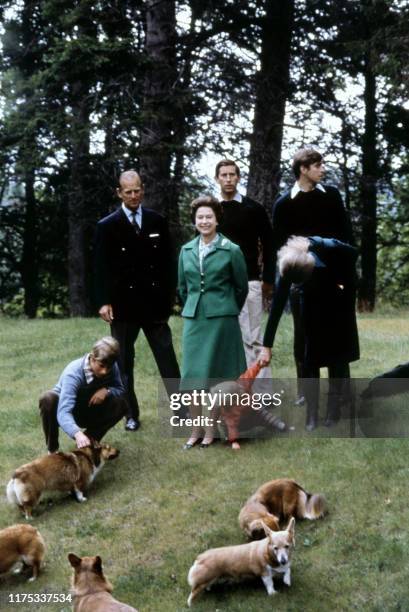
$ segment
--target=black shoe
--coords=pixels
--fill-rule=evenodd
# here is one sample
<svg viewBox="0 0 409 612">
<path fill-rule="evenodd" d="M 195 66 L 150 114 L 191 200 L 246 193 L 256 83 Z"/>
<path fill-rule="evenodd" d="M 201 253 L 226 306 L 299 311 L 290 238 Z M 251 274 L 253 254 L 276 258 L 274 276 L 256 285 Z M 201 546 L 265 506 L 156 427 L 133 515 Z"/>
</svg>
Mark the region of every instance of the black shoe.
<svg viewBox="0 0 409 612">
<path fill-rule="evenodd" d="M 310 410 L 307 405 L 306 425 L 305 426 L 306 431 L 311 432 L 317 428 L 318 426 L 318 412 L 317 408 L 311 409 Z"/>
<path fill-rule="evenodd" d="M 327 427 L 331 427 L 335 425 L 339 422 L 341 414 L 340 415 L 340 410 L 339 406 L 330 406 L 327 410 L 327 412 L 324 424 Z"/>
<path fill-rule="evenodd" d="M 132 418 L 127 418 L 125 425 L 125 430 L 130 431 L 137 431 L 140 427 L 140 423 L 138 419 L 135 419 L 131 417 Z"/>
</svg>

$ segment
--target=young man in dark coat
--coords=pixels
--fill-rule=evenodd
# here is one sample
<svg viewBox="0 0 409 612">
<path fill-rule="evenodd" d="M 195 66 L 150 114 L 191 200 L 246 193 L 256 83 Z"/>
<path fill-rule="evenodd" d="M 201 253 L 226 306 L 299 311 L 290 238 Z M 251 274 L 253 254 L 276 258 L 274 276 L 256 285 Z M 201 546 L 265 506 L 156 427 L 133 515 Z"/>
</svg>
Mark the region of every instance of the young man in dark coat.
<svg viewBox="0 0 409 612">
<path fill-rule="evenodd" d="M 322 155 L 316 150 L 310 147 L 299 149 L 294 156 L 292 166 L 296 181 L 292 188 L 279 197 L 274 204 L 272 219 L 273 223 L 274 265 L 278 251 L 287 241 L 292 236 L 319 236 L 323 238 L 334 238 L 348 244 L 353 244 L 352 228 L 348 214 L 343 204 L 341 195 L 335 187 L 324 185 L 320 182 L 325 174 L 325 165 Z M 294 324 L 294 355 L 298 379 L 304 376 L 302 371 L 305 342 L 305 332 L 301 315 L 301 294 L 298 285 L 293 285 L 290 292 L 290 301 Z M 303 402 L 303 390 L 299 389 L 299 402 Z"/>
<path fill-rule="evenodd" d="M 142 207 L 144 191 L 140 177 L 134 170 L 121 173 L 117 193 L 122 203 L 119 209 L 97 223 L 95 268 L 97 303 L 100 317 L 110 325 L 112 335 L 120 344 L 119 366 L 127 395 L 129 409 L 125 428 L 130 431 L 139 429 L 139 408 L 134 389 L 134 344 L 142 328 L 150 346 L 162 378 L 169 379 L 180 379 L 180 373 L 173 346 L 171 331 L 168 324 L 176 289 L 176 266 L 168 226 L 164 217 L 155 211 Z"/>
</svg>

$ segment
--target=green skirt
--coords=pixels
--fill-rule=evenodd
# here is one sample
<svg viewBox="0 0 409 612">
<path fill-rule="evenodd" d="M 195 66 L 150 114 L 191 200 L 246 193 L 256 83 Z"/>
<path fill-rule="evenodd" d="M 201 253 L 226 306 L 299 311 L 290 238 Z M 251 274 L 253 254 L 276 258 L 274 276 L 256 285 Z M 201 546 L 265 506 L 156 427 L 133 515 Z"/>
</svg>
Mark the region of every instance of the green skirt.
<svg viewBox="0 0 409 612">
<path fill-rule="evenodd" d="M 204 314 L 202 304 L 199 300 L 196 316 L 192 318 L 185 318 L 182 339 L 182 361 L 181 390 L 205 389 L 214 384 L 214 380 L 236 380 L 247 368 L 241 332 L 237 316 L 224 316 L 207 318 Z"/>
</svg>

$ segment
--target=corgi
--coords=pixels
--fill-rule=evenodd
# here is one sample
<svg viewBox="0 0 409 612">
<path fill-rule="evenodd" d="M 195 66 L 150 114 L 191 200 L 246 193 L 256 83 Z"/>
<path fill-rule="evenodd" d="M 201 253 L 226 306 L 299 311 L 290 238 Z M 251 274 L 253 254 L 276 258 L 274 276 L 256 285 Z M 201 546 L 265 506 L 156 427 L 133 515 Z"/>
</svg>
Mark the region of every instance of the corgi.
<svg viewBox="0 0 409 612">
<path fill-rule="evenodd" d="M 324 496 L 320 494 L 309 494 L 295 480 L 283 478 L 270 481 L 262 485 L 247 501 L 241 510 L 239 516 L 239 525 L 249 539 L 259 539 L 265 536 L 263 523 L 273 530 L 280 530 L 280 521 L 286 521 L 291 517 L 314 520 L 324 516 L 326 509 L 326 501 Z"/>
<path fill-rule="evenodd" d="M 291 553 L 295 543 L 295 520 L 293 516 L 285 531 L 274 531 L 264 525 L 266 538 L 245 544 L 210 549 L 198 556 L 188 573 L 188 583 L 192 589 L 187 602 L 189 607 L 200 592 L 209 587 L 217 580 L 221 578 L 239 579 L 251 576 L 261 577 L 269 596 L 273 595 L 277 592 L 274 588 L 273 577 L 281 574 L 284 582 L 287 586 L 291 586 Z"/>
<path fill-rule="evenodd" d="M 120 451 L 108 445 L 103 445 L 93 442 L 93 446 L 77 449 L 69 453 L 59 452 L 41 457 L 18 468 L 14 473 L 7 486 L 7 497 L 9 502 L 18 506 L 24 513 L 27 520 L 31 519 L 33 510 L 39 502 L 43 492 L 47 490 L 72 491 L 79 502 L 86 502 L 84 493 L 106 461 L 116 458 Z"/>
<path fill-rule="evenodd" d="M 13 573 L 20 573 L 28 567 L 32 568 L 32 574 L 28 581 L 34 581 L 38 575 L 43 561 L 45 550 L 45 546 L 44 541 L 39 531 L 30 525 L 22 524 L 17 524 L 0 530 L 0 574 L 7 572 L 16 564 L 20 562 L 23 564 Z"/>
<path fill-rule="evenodd" d="M 138 612 L 135 608 L 120 602 L 111 595 L 113 587 L 103 574 L 102 563 L 100 556 L 80 558 L 71 552 L 68 556 L 69 561 L 74 570 L 72 581 L 72 590 L 74 597 L 74 612 Z"/>
</svg>

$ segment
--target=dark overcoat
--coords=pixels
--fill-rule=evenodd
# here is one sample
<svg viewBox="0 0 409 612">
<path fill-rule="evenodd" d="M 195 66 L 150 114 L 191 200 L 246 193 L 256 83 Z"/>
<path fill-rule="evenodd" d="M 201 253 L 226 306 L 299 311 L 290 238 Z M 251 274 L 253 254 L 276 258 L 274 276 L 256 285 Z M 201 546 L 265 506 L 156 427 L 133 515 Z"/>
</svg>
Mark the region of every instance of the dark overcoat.
<svg viewBox="0 0 409 612">
<path fill-rule="evenodd" d="M 315 267 L 310 279 L 301 285 L 301 316 L 304 322 L 305 332 L 305 347 L 304 360 L 306 364 L 320 367 L 359 360 L 359 344 L 355 308 L 356 281 L 355 266 L 357 251 L 354 247 L 335 239 L 326 239 L 315 236 L 309 237 L 311 253 L 317 257 Z M 291 283 L 280 277 L 275 293 L 263 342 L 265 346 L 272 346 L 279 321 L 288 297 Z"/>
<path fill-rule="evenodd" d="M 150 209 L 142 208 L 142 224 L 140 232 L 136 233 L 123 210 L 119 209 L 97 223 L 95 247 L 96 304 L 99 309 L 102 305 L 111 304 L 113 308 L 113 315 L 116 320 L 133 321 L 142 323 L 167 319 L 171 313 L 176 289 L 176 264 L 167 222 L 163 216 Z"/>
</svg>

